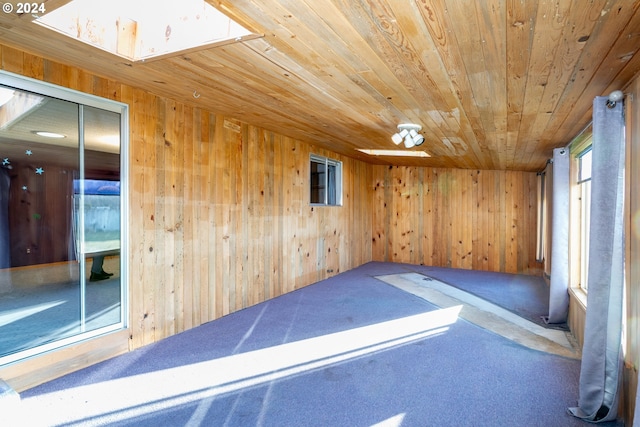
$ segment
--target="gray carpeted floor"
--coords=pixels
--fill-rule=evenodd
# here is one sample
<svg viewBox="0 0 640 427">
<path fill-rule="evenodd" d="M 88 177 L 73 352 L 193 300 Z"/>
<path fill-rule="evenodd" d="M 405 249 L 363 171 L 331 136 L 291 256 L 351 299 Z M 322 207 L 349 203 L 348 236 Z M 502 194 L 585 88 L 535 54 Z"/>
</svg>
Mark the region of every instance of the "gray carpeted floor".
<svg viewBox="0 0 640 427">
<path fill-rule="evenodd" d="M 521 316 L 494 303 L 432 278 L 421 274 L 412 272 L 408 273 L 376 276 L 381 280 L 404 291 L 409 292 L 441 308 L 459 307 L 459 317 L 485 329 L 533 349 L 572 358 L 581 359 L 581 351 L 578 344 L 569 331 L 553 328 L 548 328 Z"/>
<path fill-rule="evenodd" d="M 439 307 L 418 296 L 383 281 L 376 277 L 413 272 L 415 266 L 385 263 L 371 263 L 288 294 L 235 313 L 154 344 L 79 371 L 22 393 L 21 416 L 14 421 L 20 425 L 208 426 L 376 426 L 380 427 L 469 426 L 556 427 L 589 425 L 567 414 L 566 408 L 577 403 L 580 360 L 531 349 L 462 318 L 460 306 Z"/>
</svg>

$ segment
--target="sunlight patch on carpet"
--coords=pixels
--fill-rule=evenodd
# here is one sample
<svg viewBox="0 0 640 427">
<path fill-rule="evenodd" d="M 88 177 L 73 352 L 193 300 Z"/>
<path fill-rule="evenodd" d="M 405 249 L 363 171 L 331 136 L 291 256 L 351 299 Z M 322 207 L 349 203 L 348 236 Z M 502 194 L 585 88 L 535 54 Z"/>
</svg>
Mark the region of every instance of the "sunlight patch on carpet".
<svg viewBox="0 0 640 427">
<path fill-rule="evenodd" d="M 530 348 L 571 358 L 581 358 L 580 352 L 575 343 L 568 332 L 564 331 L 545 328 L 519 316 L 512 312 L 476 296 L 427 276 L 416 273 L 397 274 L 378 276 L 376 278 L 401 290 L 408 292 L 442 308 L 462 305 L 460 317 L 483 328 Z"/>
<path fill-rule="evenodd" d="M 298 375 L 334 364 L 341 363 L 427 338 L 432 339 L 446 333 L 450 326 L 457 321 L 461 307 L 453 305 L 448 307 L 341 331 L 196 363 L 159 370 L 62 390 L 23 400 L 24 413 L 34 417 L 45 416 L 49 425 L 90 422 L 96 425 L 119 422 L 152 413 L 159 407 L 179 407 Z M 41 419 L 30 419 L 36 426 Z"/>
</svg>

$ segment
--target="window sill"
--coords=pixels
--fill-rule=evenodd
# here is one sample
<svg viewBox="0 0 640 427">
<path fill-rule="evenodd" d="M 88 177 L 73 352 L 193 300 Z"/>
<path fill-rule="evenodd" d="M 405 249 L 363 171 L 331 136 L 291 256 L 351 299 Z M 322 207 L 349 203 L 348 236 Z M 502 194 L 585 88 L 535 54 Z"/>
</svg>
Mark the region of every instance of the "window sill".
<svg viewBox="0 0 640 427">
<path fill-rule="evenodd" d="M 580 304 L 584 310 L 586 310 L 587 304 L 587 294 L 582 288 L 578 287 L 570 287 L 570 292 L 574 297 Z"/>
</svg>

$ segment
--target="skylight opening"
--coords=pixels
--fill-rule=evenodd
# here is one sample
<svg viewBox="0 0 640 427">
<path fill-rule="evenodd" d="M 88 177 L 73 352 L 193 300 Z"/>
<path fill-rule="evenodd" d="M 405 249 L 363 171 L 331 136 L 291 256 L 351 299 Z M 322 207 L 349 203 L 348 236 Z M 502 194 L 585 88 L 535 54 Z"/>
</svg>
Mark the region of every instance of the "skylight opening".
<svg viewBox="0 0 640 427">
<path fill-rule="evenodd" d="M 260 37 L 231 19 L 203 0 L 182 0 L 178 2 L 171 0 L 111 0 L 107 2 L 97 2 L 93 0 L 74 0 L 38 18 L 34 22 L 91 45 L 133 61 L 142 61 L 198 48 L 211 47 Z"/>
<path fill-rule="evenodd" d="M 369 155 L 380 156 L 408 157 L 431 157 L 427 152 L 423 151 L 401 150 L 392 150 L 362 149 L 357 150 Z"/>
</svg>

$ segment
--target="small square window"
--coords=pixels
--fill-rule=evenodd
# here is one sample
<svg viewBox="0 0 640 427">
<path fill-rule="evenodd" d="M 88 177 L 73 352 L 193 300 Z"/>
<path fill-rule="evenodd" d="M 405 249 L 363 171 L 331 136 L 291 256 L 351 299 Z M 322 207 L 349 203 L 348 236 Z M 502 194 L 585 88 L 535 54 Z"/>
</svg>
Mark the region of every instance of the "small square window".
<svg viewBox="0 0 640 427">
<path fill-rule="evenodd" d="M 338 161 L 315 155 L 311 155 L 310 162 L 310 203 L 314 205 L 319 205 L 338 206 L 342 205 L 342 163 Z"/>
</svg>

